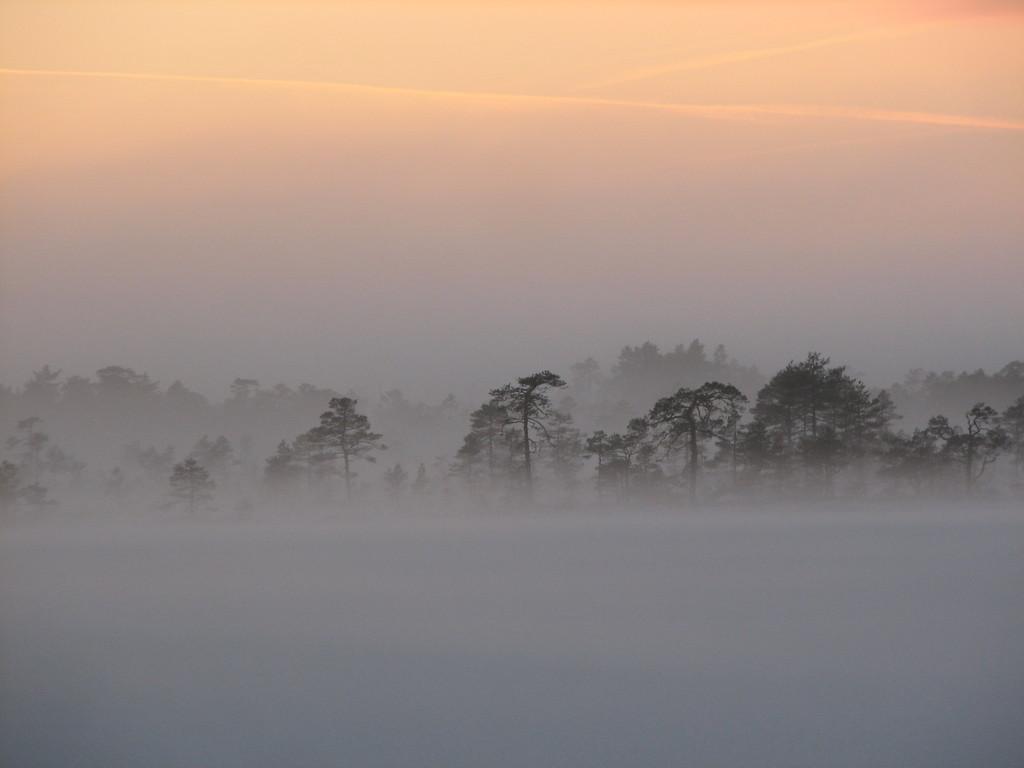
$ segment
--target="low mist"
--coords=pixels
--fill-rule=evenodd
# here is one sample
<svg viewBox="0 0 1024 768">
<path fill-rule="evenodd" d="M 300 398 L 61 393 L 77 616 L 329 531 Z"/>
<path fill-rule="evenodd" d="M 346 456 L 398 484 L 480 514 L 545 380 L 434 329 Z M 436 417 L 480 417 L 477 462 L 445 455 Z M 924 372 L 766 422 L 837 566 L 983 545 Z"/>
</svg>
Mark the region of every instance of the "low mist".
<svg viewBox="0 0 1024 768">
<path fill-rule="evenodd" d="M 861 509 L 644 516 L 631 509 L 572 518 L 381 520 L 344 524 L 89 526 L 6 531 L 0 544 L 1 665 L 0 750 L 12 765 L 63 766 L 72 754 L 81 765 L 360 766 L 685 765 L 885 766 L 915 768 L 972 764 L 1009 768 L 1020 764 L 1024 622 L 1018 609 L 1024 529 L 1018 512 L 998 514 L 948 505 L 918 509 L 890 506 Z"/>
</svg>

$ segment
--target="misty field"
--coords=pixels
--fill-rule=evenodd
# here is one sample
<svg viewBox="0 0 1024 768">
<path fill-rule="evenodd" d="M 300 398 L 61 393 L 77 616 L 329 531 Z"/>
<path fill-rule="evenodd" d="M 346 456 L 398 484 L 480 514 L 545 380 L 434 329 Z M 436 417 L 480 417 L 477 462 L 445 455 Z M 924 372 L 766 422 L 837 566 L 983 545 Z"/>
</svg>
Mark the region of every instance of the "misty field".
<svg viewBox="0 0 1024 768">
<path fill-rule="evenodd" d="M 23 527 L 0 531 L 0 752 L 6 765 L 105 768 L 371 766 L 505 767 L 596 766 L 1016 767 L 1024 764 L 1024 516 L 1009 510 L 841 510 L 710 512 L 695 516 L 545 516 L 487 519 L 396 519 L 284 526 L 280 524 Z"/>
</svg>

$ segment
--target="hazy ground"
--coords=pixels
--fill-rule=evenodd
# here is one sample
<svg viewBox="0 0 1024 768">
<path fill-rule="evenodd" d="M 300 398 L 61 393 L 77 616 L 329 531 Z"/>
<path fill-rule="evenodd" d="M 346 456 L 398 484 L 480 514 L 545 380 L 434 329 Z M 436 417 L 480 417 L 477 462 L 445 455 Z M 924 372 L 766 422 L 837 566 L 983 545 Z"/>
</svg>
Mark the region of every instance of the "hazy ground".
<svg viewBox="0 0 1024 768">
<path fill-rule="evenodd" d="M 284 528 L 270 524 L 13 529 L 0 532 L 0 763 L 11 766 L 301 768 L 305 766 L 523 768 L 551 766 L 840 767 L 1019 767 L 1024 759 L 1024 514 L 948 510 L 933 512 L 722 513 L 687 519 L 661 517 L 488 520 L 399 520 Z"/>
</svg>

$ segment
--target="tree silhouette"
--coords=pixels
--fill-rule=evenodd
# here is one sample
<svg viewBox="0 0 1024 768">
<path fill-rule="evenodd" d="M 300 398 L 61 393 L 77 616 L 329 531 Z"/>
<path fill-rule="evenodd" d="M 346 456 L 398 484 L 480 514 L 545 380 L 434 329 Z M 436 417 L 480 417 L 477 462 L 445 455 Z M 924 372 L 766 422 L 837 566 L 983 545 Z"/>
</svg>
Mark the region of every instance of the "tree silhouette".
<svg viewBox="0 0 1024 768">
<path fill-rule="evenodd" d="M 1002 416 L 1002 424 L 1007 433 L 1013 456 L 1013 461 L 1018 474 L 1024 471 L 1024 395 L 1021 395 L 1014 403 L 1005 410 Z"/>
<path fill-rule="evenodd" d="M 844 375 L 838 384 L 835 401 L 831 404 L 829 424 L 837 434 L 842 436 L 845 450 L 853 457 L 864 457 L 878 448 L 882 436 L 897 417 L 892 399 L 884 389 L 874 395 L 861 380 Z"/>
<path fill-rule="evenodd" d="M 170 478 L 171 495 L 180 502 L 186 505 L 190 515 L 194 515 L 199 505 L 207 502 L 211 499 L 215 484 L 206 469 L 199 464 L 194 458 L 190 457 L 184 461 L 175 465 Z"/>
<path fill-rule="evenodd" d="M 3 461 L 0 465 L 0 514 L 6 515 L 13 507 L 19 496 L 20 479 L 18 466 L 9 461 Z"/>
<path fill-rule="evenodd" d="M 427 475 L 427 471 L 425 466 L 422 462 L 418 465 L 416 477 L 412 486 L 413 490 L 418 494 L 424 493 L 427 489 L 429 483 Z"/>
<path fill-rule="evenodd" d="M 43 452 L 49 442 L 49 436 L 41 431 L 39 427 L 42 423 L 42 419 L 36 416 L 32 416 L 16 422 L 17 434 L 8 439 L 7 444 L 10 449 L 20 450 L 19 464 L 26 477 L 34 483 L 38 482 L 43 465 Z"/>
<path fill-rule="evenodd" d="M 297 460 L 296 450 L 286 440 L 281 440 L 278 445 L 273 455 L 266 460 L 264 468 L 264 479 L 267 485 L 276 492 L 282 492 L 290 489 L 303 470 Z"/>
<path fill-rule="evenodd" d="M 488 479 L 493 486 L 498 468 L 497 448 L 504 438 L 504 430 L 509 421 L 508 411 L 505 406 L 493 400 L 482 405 L 470 414 L 471 431 L 467 436 L 463 448 L 469 452 L 476 450 L 485 457 Z M 463 458 L 469 458 L 469 454 L 465 453 Z"/>
<path fill-rule="evenodd" d="M 608 483 L 606 466 L 611 459 L 611 453 L 610 436 L 603 430 L 597 430 L 586 438 L 584 458 L 596 458 L 597 493 L 600 498 L 604 488 Z"/>
<path fill-rule="evenodd" d="M 357 400 L 349 397 L 337 397 L 330 400 L 329 409 L 320 416 L 320 426 L 327 445 L 341 458 L 347 498 L 352 499 L 352 481 L 354 474 L 351 465 L 357 459 L 376 462 L 371 452 L 387 448 L 380 442 L 382 435 L 372 432 L 368 417 L 356 411 Z"/>
<path fill-rule="evenodd" d="M 533 497 L 533 475 L 532 456 L 538 443 L 531 437 L 531 429 L 541 433 L 544 437 L 548 436 L 547 423 L 551 413 L 551 401 L 547 393 L 553 388 L 562 388 L 567 385 L 561 377 L 546 370 L 525 377 L 519 378 L 515 384 L 509 384 L 490 393 L 494 403 L 506 409 L 508 413 L 507 423 L 514 424 L 521 433 L 522 440 L 523 480 L 526 498 L 531 501 Z"/>
<path fill-rule="evenodd" d="M 405 484 L 408 476 L 406 472 L 399 462 L 385 472 L 385 483 L 390 493 L 397 498 Z"/>
<path fill-rule="evenodd" d="M 326 429 L 322 425 L 311 429 L 295 438 L 292 445 L 292 450 L 295 462 L 302 467 L 307 486 L 312 486 L 314 482 L 336 473 L 333 462 L 337 459 L 337 454 L 332 445 Z"/>
<path fill-rule="evenodd" d="M 549 444 L 547 454 L 548 464 L 553 474 L 567 490 L 572 490 L 578 483 L 577 476 L 583 465 L 584 443 L 580 430 L 575 427 L 571 414 L 553 410 L 550 417 L 549 432 Z"/>
<path fill-rule="evenodd" d="M 885 440 L 885 449 L 881 455 L 881 467 L 880 472 L 883 477 L 890 477 L 897 481 L 907 481 L 911 486 L 915 494 L 920 494 L 926 485 L 933 483 L 944 471 L 951 461 L 950 456 L 941 451 L 937 434 L 931 428 L 916 429 L 909 435 L 903 433 L 887 436 Z"/>
<path fill-rule="evenodd" d="M 605 436 L 603 443 L 590 443 L 590 449 L 596 455 L 599 450 L 604 456 L 603 462 L 599 461 L 598 482 L 614 486 L 620 499 L 626 499 L 630 494 L 634 479 L 638 472 L 637 467 L 638 461 L 648 448 L 653 448 L 650 424 L 646 418 L 635 418 L 630 420 L 624 433 L 615 433 Z"/>
<path fill-rule="evenodd" d="M 784 458 L 796 454 L 801 439 L 807 437 L 816 438 L 818 426 L 828 421 L 829 412 L 839 401 L 845 374 L 843 367 L 829 367 L 830 359 L 812 351 L 801 363 L 791 362 L 771 378 L 758 394 L 754 412 L 772 432 L 780 436 L 780 447 Z"/>
<path fill-rule="evenodd" d="M 800 440 L 798 446 L 798 454 L 804 467 L 809 470 L 808 475 L 816 480 L 818 485 L 824 492 L 831 493 L 834 475 L 846 464 L 850 457 L 848 448 L 833 426 L 827 424 L 816 428 L 814 436 L 808 435 Z"/>
<path fill-rule="evenodd" d="M 966 413 L 964 426 L 953 426 L 943 415 L 930 419 L 928 430 L 944 443 L 942 451 L 963 466 L 965 487 L 968 493 L 972 492 L 989 465 L 993 464 L 1009 443 L 1007 434 L 999 424 L 999 416 L 995 409 L 983 403 L 977 403 Z"/>
<path fill-rule="evenodd" d="M 478 469 L 484 457 L 484 447 L 480 434 L 474 430 L 465 435 L 462 445 L 456 453 L 455 460 L 450 469 L 451 474 L 458 476 L 470 487 L 476 487 L 479 473 Z M 493 468 L 493 453 L 490 464 Z"/>
<path fill-rule="evenodd" d="M 189 456 L 193 458 L 205 468 L 220 479 L 223 480 L 227 474 L 229 467 L 234 459 L 234 452 L 230 441 L 223 435 L 218 436 L 215 440 L 211 440 L 204 434 L 191 450 Z"/>
<path fill-rule="evenodd" d="M 769 429 L 765 421 L 761 417 L 756 417 L 749 423 L 741 426 L 735 440 L 735 451 L 736 461 L 743 466 L 743 477 L 747 482 L 756 483 L 764 471 L 777 461 L 779 453 L 778 442 Z"/>
<path fill-rule="evenodd" d="M 728 429 L 738 418 L 747 401 L 746 397 L 734 386 L 717 382 L 708 382 L 695 389 L 681 388 L 672 396 L 660 399 L 652 409 L 648 418 L 652 427 L 658 434 L 658 440 L 669 452 L 685 446 L 687 454 L 687 469 L 689 492 L 691 503 L 696 503 L 701 446 L 705 440 L 728 436 Z"/>
</svg>

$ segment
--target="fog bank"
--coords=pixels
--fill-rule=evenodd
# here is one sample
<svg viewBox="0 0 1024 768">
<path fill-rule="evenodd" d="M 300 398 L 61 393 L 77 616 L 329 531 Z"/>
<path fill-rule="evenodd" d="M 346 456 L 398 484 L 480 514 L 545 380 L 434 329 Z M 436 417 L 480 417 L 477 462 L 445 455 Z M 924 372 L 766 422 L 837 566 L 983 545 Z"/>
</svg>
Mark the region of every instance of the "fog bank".
<svg viewBox="0 0 1024 768">
<path fill-rule="evenodd" d="M 0 751 L 15 765 L 82 766 L 397 766 L 645 765 L 925 768 L 970 765 L 1007 768 L 1020 764 L 1024 625 L 1019 609 L 1024 523 L 1014 515 L 981 509 L 877 509 L 671 516 L 569 517 L 493 520 L 378 520 L 325 525 L 17 527 L 0 539 Z"/>
</svg>

